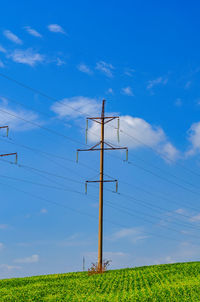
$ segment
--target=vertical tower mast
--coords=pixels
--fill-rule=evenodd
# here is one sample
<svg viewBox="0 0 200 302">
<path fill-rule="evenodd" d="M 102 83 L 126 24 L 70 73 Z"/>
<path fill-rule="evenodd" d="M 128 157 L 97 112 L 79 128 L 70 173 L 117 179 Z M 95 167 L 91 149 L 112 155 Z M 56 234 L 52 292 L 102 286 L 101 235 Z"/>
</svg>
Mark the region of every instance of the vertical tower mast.
<svg viewBox="0 0 200 302">
<path fill-rule="evenodd" d="M 99 192 L 99 225 L 98 244 L 98 269 L 101 273 L 102 269 L 102 264 L 103 258 L 102 260 L 103 248 L 103 191 L 104 171 L 104 113 L 105 101 L 104 99 L 102 103 L 101 122 L 101 141 L 100 148 L 101 146 L 100 155 L 100 173 Z"/>
<path fill-rule="evenodd" d="M 105 142 L 104 135 L 104 126 L 108 123 L 115 119 L 118 119 L 118 137 L 119 135 L 119 116 L 107 117 L 105 117 L 105 100 L 103 100 L 102 103 L 102 108 L 101 117 L 93 117 L 87 118 L 87 123 L 88 125 L 88 120 L 91 120 L 101 125 L 101 138 L 99 143 L 88 149 L 77 149 L 77 162 L 78 160 L 78 152 L 81 151 L 100 151 L 100 180 L 86 181 L 86 192 L 87 190 L 87 183 L 95 183 L 99 182 L 99 221 L 98 242 L 98 270 L 101 274 L 102 271 L 103 257 L 103 186 L 104 182 L 115 182 L 116 184 L 116 192 L 117 190 L 118 184 L 117 180 L 104 180 L 104 150 L 122 150 L 122 149 L 126 150 L 126 154 L 127 154 L 126 158 L 128 161 L 128 148 L 126 147 L 114 147 L 109 143 Z M 86 133 L 86 135 L 88 130 L 88 126 L 87 125 Z"/>
</svg>

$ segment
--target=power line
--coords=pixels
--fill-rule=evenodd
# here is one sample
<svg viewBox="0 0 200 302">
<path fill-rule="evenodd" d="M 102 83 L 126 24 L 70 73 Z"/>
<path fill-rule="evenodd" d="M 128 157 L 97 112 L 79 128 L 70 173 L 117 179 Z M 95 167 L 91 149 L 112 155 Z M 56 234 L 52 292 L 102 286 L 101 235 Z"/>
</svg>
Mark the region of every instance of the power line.
<svg viewBox="0 0 200 302">
<path fill-rule="evenodd" d="M 117 209 L 117 207 L 120 212 L 123 212 L 129 215 L 137 218 L 138 220 L 138 216 L 134 214 L 133 215 L 129 208 L 123 206 L 119 206 L 114 204 L 114 207 L 113 205 L 112 207 L 113 203 L 111 202 L 106 201 L 106 204 L 110 207 L 114 209 Z M 171 231 L 178 232 L 176 233 L 183 234 L 180 232 L 176 229 L 162 225 L 163 224 L 159 224 L 160 227 L 167 229 Z M 141 219 L 146 222 L 154 225 L 154 221 L 153 223 L 151 220 L 144 218 Z M 193 235 L 189 234 L 191 235 L 188 236 L 200 239 L 200 237 Z M 141 214 L 138 210 L 137 212 L 134 208 L 134 212 L 138 213 L 136 214 Z M 150 217 L 154 217 L 155 219 L 155 216 L 150 215 Z"/>
<path fill-rule="evenodd" d="M 48 156 L 55 159 L 56 158 L 69 162 L 76 164 L 74 159 L 69 158 L 65 156 L 66 157 L 57 154 L 48 152 L 35 148 L 19 143 L 15 142 L 17 141 L 12 138 L 8 137 L 6 137 L 6 140 L 1 138 L 0 139 L 2 141 L 11 144 L 16 145 L 23 148 L 36 153 L 37 153 L 44 155 L 42 156 L 47 155 L 44 157 L 48 159 L 50 158 L 46 157 L 47 156 Z M 80 162 L 80 165 L 89 169 L 93 171 L 97 172 L 97 170 L 90 166 L 85 164 L 85 163 Z M 52 161 L 52 159 L 51 158 L 51 162 L 57 163 L 58 162 Z M 64 167 L 63 164 L 62 167 Z"/>
<path fill-rule="evenodd" d="M 50 98 L 48 95 L 47 95 L 28 86 L 23 84 L 23 83 L 18 82 L 18 81 L 15 80 L 13 81 L 17 83 L 17 84 L 29 89 L 35 92 L 39 93 L 47 98 Z M 179 187 L 185 188 L 186 190 L 194 193 L 195 192 L 191 190 L 187 188 L 186 188 L 183 186 L 178 184 Z M 6 78 L 10 80 L 14 80 L 13 79 L 10 78 L 6 76 L 3 76 Z M 57 101 L 55 98 L 51 98 L 52 99 L 52 100 Z M 73 107 L 69 106 L 67 107 L 70 107 L 74 110 L 75 109 Z M 122 132 L 126 134 L 126 133 L 121 130 L 120 131 Z M 78 111 L 82 113 L 81 111 L 77 110 L 74 111 L 77 111 Z M 176 184 L 177 186 L 177 184 L 173 182 L 173 184 Z M 196 191 L 195 194 L 198 194 Z M 152 149 L 155 151 L 153 148 Z M 62 103 L 61 101 L 60 103 Z M 162 155 L 163 157 L 163 154 Z M 151 172 L 152 174 L 152 171 Z M 154 174 L 155 176 L 155 173 Z"/>
<path fill-rule="evenodd" d="M 66 210 L 69 210 L 76 213 L 89 217 L 96 220 L 98 218 L 95 216 L 87 213 L 73 208 L 59 203 L 42 197 L 20 189 L 5 183 L 0 182 L 4 187 L 5 185 L 14 189 L 20 192 L 28 195 L 32 197 L 45 202 L 49 204 L 53 204 L 54 205 L 62 208 Z M 156 234 L 151 232 L 146 232 L 145 230 L 144 234 L 151 235 L 161 238 L 175 241 L 179 241 L 182 242 L 181 240 L 170 237 L 163 235 Z M 125 228 L 127 228 L 127 226 L 123 224 L 114 222 L 110 220 L 104 218 L 104 221 L 111 223 L 111 224 Z"/>
<path fill-rule="evenodd" d="M 161 207 L 160 207 L 153 205 L 149 202 L 147 202 L 129 195 L 127 194 L 121 193 L 117 193 L 118 196 L 123 196 L 130 199 L 134 200 L 134 202 L 139 203 L 137 204 L 144 206 L 142 207 L 147 207 L 154 211 L 156 210 L 156 211 L 160 213 L 162 211 L 165 210 L 168 212 L 170 212 L 169 209 L 164 209 Z M 185 222 L 176 219 L 176 221 L 171 222 L 180 226 L 185 226 L 189 228 L 195 229 L 196 230 L 200 228 L 191 225 Z M 148 216 L 151 217 L 160 219 L 160 217 L 153 215 L 152 215 L 148 213 Z M 190 216 L 182 215 L 182 216 L 187 218 L 191 218 Z M 130 202 L 129 200 L 125 199 L 125 202 L 129 201 Z M 144 216 L 144 213 L 136 211 L 137 212 L 143 214 Z M 129 210 L 135 211 L 135 210 L 131 209 Z M 161 213 L 162 215 L 163 213 L 163 212 Z M 168 216 L 169 218 L 171 217 L 169 216 Z M 109 189 L 108 191 L 110 191 Z"/>
<path fill-rule="evenodd" d="M 80 193 L 78 194 L 84 195 L 84 194 L 75 190 L 70 189 L 65 186 L 61 185 L 61 187 L 59 187 L 51 186 L 26 180 L 8 176 L 0 175 L 0 177 L 4 177 L 10 179 L 12 179 L 25 182 L 27 183 L 31 183 L 37 185 L 39 185 L 45 187 L 50 187 L 59 190 L 70 191 L 76 193 Z M 62 176 L 42 170 L 24 165 L 22 167 L 30 168 L 30 170 L 49 175 L 55 177 L 66 179 L 73 182 L 81 184 L 84 184 L 84 182 L 75 180 L 67 177 Z M 119 194 L 119 195 L 127 197 L 141 203 L 146 204 L 152 209 L 152 207 L 156 208 L 157 212 L 159 210 L 157 209 L 162 209 L 161 207 L 157 207 L 151 204 L 150 203 L 126 194 L 120 193 Z M 181 221 L 181 225 L 186 225 L 186 224 Z M 194 227 L 193 227 L 189 225 L 188 227 L 198 229 Z M 6 161 L 5 162 L 11 163 L 13 162 Z M 52 183 L 56 183 L 54 179 Z M 180 223 L 176 223 L 176 222 L 174 223 L 180 225 Z M 17 165 L 20 167 L 21 167 L 21 165 Z M 59 182 L 58 185 L 60 186 Z M 106 190 L 110 191 L 109 189 Z M 165 210 L 169 211 L 168 209 Z M 47 179 L 49 180 L 48 177 Z"/>
<path fill-rule="evenodd" d="M 57 103 L 63 104 L 63 102 L 58 100 L 58 99 L 47 94 L 24 83 L 13 78 L 1 72 L 0 71 L 0 76 L 22 87 L 27 89 L 44 97 L 49 100 L 59 102 Z M 119 130 L 122 134 L 123 133 L 135 141 L 136 141 L 145 146 L 155 152 L 159 155 L 166 159 L 166 160 L 171 162 L 172 161 L 171 158 L 163 154 L 149 145 L 145 143 L 141 140 L 125 132 L 125 131 L 121 129 Z M 200 176 L 200 174 L 188 168 L 181 164 L 176 162 L 176 164 L 193 174 Z M 85 115 L 85 113 L 80 110 L 69 105 L 70 104 L 64 104 L 68 107 L 74 111 L 78 112 Z M 115 128 L 111 125 L 108 125 L 113 128 Z"/>
<path fill-rule="evenodd" d="M 73 162 L 74 164 L 74 160 L 61 156 L 44 151 L 38 150 L 40 149 L 32 148 L 23 144 L 16 143 L 13 139 L 9 138 L 8 137 L 9 141 L 6 141 L 2 139 L 0 139 L 1 140 L 8 143 L 17 145 L 21 147 L 25 148 L 34 152 L 36 152 L 44 155 L 51 156 L 53 158 L 57 158 L 68 161 L 69 162 Z M 83 166 L 94 171 L 98 171 L 97 170 L 83 163 L 79 163 Z M 141 187 L 142 191 L 145 191 L 149 194 L 154 195 L 156 195 L 151 192 L 147 192 L 148 191 Z M 181 204 L 176 201 L 173 200 L 173 203 L 180 205 L 184 204 L 183 203 Z M 167 197 L 162 197 L 162 199 L 164 199 L 168 201 L 172 202 L 172 200 L 165 198 Z M 57 163 L 58 162 L 52 161 L 56 164 L 60 166 L 64 167 L 64 166 Z M 128 184 L 130 186 L 134 186 L 138 188 L 136 185 L 132 184 Z M 186 206 L 189 208 L 196 211 L 196 209 Z M 128 183 L 126 182 L 121 181 L 121 182 L 126 184 Z M 105 174 L 109 177 L 112 177 L 107 174 Z M 70 171 L 74 173 L 74 171 L 72 170 Z M 67 169 L 69 169 L 68 167 Z M 130 164 L 130 161 L 129 162 Z"/>
<path fill-rule="evenodd" d="M 54 134 L 69 140 L 75 142 L 75 143 L 79 143 L 80 142 L 76 140 L 63 134 L 58 132 L 54 130 L 43 126 L 35 122 L 31 121 L 30 121 L 19 116 L 15 114 L 9 112 L 5 110 L 0 109 L 0 112 L 2 112 L 13 117 L 20 119 L 28 123 L 33 125 L 46 131 Z"/>
<path fill-rule="evenodd" d="M 160 175 L 149 169 L 143 167 L 137 164 L 132 162 L 129 160 L 128 159 L 127 164 L 128 164 L 132 165 L 146 172 L 151 174 L 152 175 L 156 176 L 156 177 L 165 181 L 171 184 L 175 185 L 180 188 L 186 191 L 190 192 L 199 196 L 200 195 L 200 191 L 199 193 L 188 188 L 171 180 L 170 180 L 165 177 Z M 115 157 L 121 160 L 122 159 L 117 156 L 112 155 L 112 157 Z"/>
<path fill-rule="evenodd" d="M 29 166 L 25 165 L 19 165 L 18 163 L 18 167 L 19 167 L 32 170 L 35 172 L 38 172 L 43 174 L 47 174 L 47 175 L 59 178 L 73 182 L 82 184 L 82 182 L 80 181 L 75 180 L 70 178 L 59 175 L 46 171 Z M 151 203 L 141 200 L 129 195 L 129 196 L 126 194 L 120 193 L 120 195 L 123 195 L 129 198 L 131 198 L 138 202 L 145 204 L 151 207 L 151 208 L 154 207 L 157 211 L 162 209 L 163 210 L 169 211 L 169 209 L 165 209 L 151 204 Z M 13 162 L 7 161 L 5 161 L 11 163 Z M 195 211 L 198 211 L 196 208 Z M 181 216 L 185 216 L 187 215 L 183 215 Z M 55 180 L 54 181 L 55 183 Z"/>
<path fill-rule="evenodd" d="M 43 173 L 47 174 L 48 175 L 60 178 L 66 179 L 73 182 L 80 183 L 82 184 L 83 183 L 79 181 L 79 182 L 76 180 L 74 180 L 70 178 L 71 179 L 58 175 L 57 175 L 53 173 L 53 174 L 49 172 L 47 172 L 43 170 L 39 169 L 24 165 L 19 165 L 19 167 L 27 168 L 32 170 L 36 172 Z M 134 197 L 129 195 L 128 197 L 131 198 L 132 198 L 137 201 L 140 201 L 141 204 L 141 202 L 147 204 L 148 204 L 148 207 L 150 203 L 140 200 L 142 199 L 137 199 Z M 152 209 L 152 205 L 155 209 L 157 207 L 151 204 L 150 206 Z M 127 194 L 126 196 L 124 193 L 124 197 L 125 195 L 127 198 Z M 165 210 L 169 211 L 168 209 Z M 158 211 L 157 208 L 156 210 Z M 160 208 L 159 206 L 158 208 Z"/>
<path fill-rule="evenodd" d="M 10 112 L 3 111 L 7 113 L 14 117 L 21 119 L 25 121 L 43 129 L 57 135 L 62 136 L 74 142 L 76 142 L 81 143 L 78 141 L 74 141 L 76 140 L 72 139 L 69 137 L 51 129 L 42 126 L 37 123 L 29 121 L 25 119 L 10 113 Z M 28 89 L 30 89 L 33 91 L 35 91 L 35 89 L 34 89 L 29 86 L 25 85 L 22 83 L 8 77 L 7 76 L 0 73 L 0 75 L 10 80 L 12 80 L 16 83 Z M 120 129 L 119 131 L 130 137 L 135 140 L 139 142 L 147 147 L 150 147 L 150 148 L 158 153 L 157 150 L 154 149 L 150 146 L 144 143 L 140 140 L 132 136 Z M 83 114 L 83 112 L 72 107 L 68 104 L 64 104 L 67 106 L 71 109 L 78 112 Z M 181 179 L 180 178 L 173 174 L 165 171 L 163 172 L 166 173 L 172 176 L 177 179 Z M 191 183 L 182 179 L 180 180 L 196 188 L 198 188 Z M 50 99 L 59 101 L 41 92 L 42 95 Z M 12 100 L 9 98 L 11 101 L 21 105 L 25 107 L 24 105 L 19 102 Z M 160 169 L 158 170 L 163 171 L 161 168 L 157 167 L 155 168 Z M 156 173 L 152 172 L 151 172 L 155 177 Z M 109 125 L 110 127 L 114 128 L 116 128 L 111 125 Z M 140 159 L 141 160 L 145 162 L 147 162 L 146 160 Z M 178 186 L 183 188 L 183 186 L 182 185 L 178 185 Z M 93 134 L 97 136 L 96 134 L 92 132 Z M 43 114 L 47 115 L 48 114 L 42 113 Z M 136 156 L 134 156 L 137 158 L 140 158 Z M 169 159 L 167 156 L 166 158 L 169 160 Z M 168 182 L 173 182 L 168 180 Z M 151 164 L 151 165 L 155 167 L 154 165 Z M 158 154 L 162 155 L 161 153 Z M 175 184 L 174 181 L 173 184 Z M 200 177 L 200 174 L 198 174 L 199 175 Z"/>
</svg>

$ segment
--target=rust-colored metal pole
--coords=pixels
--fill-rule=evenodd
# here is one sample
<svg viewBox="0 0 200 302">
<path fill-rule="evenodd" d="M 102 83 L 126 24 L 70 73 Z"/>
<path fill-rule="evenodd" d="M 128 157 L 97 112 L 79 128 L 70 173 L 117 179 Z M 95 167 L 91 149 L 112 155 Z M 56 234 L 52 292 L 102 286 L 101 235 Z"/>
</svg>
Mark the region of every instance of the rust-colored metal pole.
<svg viewBox="0 0 200 302">
<path fill-rule="evenodd" d="M 100 147 L 101 145 L 100 156 L 100 174 L 99 193 L 99 225 L 98 244 L 98 268 L 99 272 L 102 272 L 102 268 L 103 246 L 103 191 L 104 171 L 104 114 L 105 100 L 103 100 L 102 104 L 101 123 L 101 142 Z"/>
</svg>

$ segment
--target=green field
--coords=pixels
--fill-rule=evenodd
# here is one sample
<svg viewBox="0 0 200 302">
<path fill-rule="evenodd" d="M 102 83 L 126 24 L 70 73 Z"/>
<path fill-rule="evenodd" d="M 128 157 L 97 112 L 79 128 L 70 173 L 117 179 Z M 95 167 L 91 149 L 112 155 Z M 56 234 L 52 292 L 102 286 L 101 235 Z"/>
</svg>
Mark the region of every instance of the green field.
<svg viewBox="0 0 200 302">
<path fill-rule="evenodd" d="M 90 276 L 86 273 L 72 273 L 31 277 L 25 278 L 5 279 L 0 281 L 0 301 L 38 301 L 127 301 L 200 301 L 200 262 L 193 262 L 189 263 L 182 263 L 142 267 L 130 269 L 112 270 L 107 272 L 102 275 L 94 275 Z"/>
</svg>

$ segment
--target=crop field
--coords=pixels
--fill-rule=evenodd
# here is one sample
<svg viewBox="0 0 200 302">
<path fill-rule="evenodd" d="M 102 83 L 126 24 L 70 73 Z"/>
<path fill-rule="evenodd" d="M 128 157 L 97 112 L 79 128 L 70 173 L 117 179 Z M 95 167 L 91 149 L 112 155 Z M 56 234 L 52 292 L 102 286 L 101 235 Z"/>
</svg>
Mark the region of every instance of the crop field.
<svg viewBox="0 0 200 302">
<path fill-rule="evenodd" d="M 6 279 L 0 281 L 0 301 L 9 301 L 13 302 L 30 301 L 110 301 L 190 301 L 200 301 L 200 262 L 192 262 L 190 263 L 183 263 L 149 266 L 130 269 L 112 270 L 108 271 L 102 275 L 96 275 L 88 276 L 87 272 L 72 273 L 31 277 L 24 278 Z"/>
</svg>

